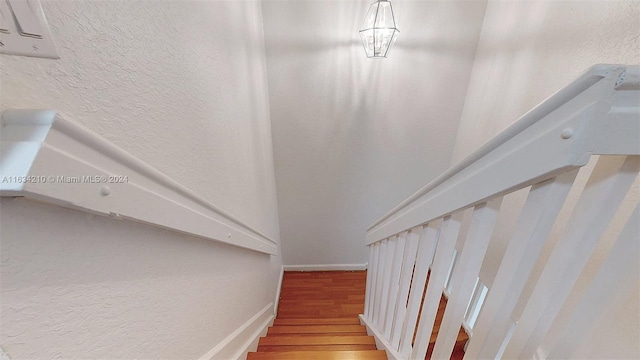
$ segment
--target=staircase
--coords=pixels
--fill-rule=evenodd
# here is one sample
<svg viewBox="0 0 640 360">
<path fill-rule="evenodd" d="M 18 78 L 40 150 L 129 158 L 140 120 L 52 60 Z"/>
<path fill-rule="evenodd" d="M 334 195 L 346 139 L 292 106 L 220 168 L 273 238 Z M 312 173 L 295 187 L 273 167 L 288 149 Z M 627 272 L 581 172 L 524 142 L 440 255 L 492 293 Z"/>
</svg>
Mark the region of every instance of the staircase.
<svg viewBox="0 0 640 360">
<path fill-rule="evenodd" d="M 433 328 L 430 337 L 427 351 L 425 359 L 431 359 L 433 350 L 447 305 L 447 299 L 443 294 L 440 299 Z M 461 325 L 458 334 L 450 360 L 462 360 L 464 356 L 464 348 L 469 338 L 469 336 Z M 427 274 L 425 286 L 422 297 L 419 314 L 421 314 L 423 309 L 426 292 L 429 283 L 430 271 Z M 412 345 L 414 346 L 418 330 L 418 325 L 416 324 L 412 341 Z M 418 315 L 417 324 L 420 320 L 420 315 Z"/>
<path fill-rule="evenodd" d="M 273 326 L 268 329 L 267 336 L 260 339 L 257 352 L 249 353 L 248 360 L 278 359 L 315 359 L 330 360 L 387 359 L 386 352 L 376 349 L 374 338 L 367 335 L 365 326 L 361 325 L 358 316 L 363 312 L 366 271 L 333 271 L 331 272 L 285 272 L 282 287 L 279 310 Z M 443 295 L 440 302 L 434 329 L 431 335 L 428 353 L 426 359 L 430 358 L 447 302 Z M 464 356 L 464 345 L 468 337 L 461 327 L 451 359 L 456 360 Z"/>
<path fill-rule="evenodd" d="M 363 312 L 366 271 L 333 271 L 331 272 L 285 272 L 282 287 L 278 314 L 273 326 L 268 329 L 267 336 L 260 339 L 257 352 L 249 353 L 247 360 L 283 359 L 330 360 L 387 359 L 385 352 L 376 348 L 374 338 L 367 335 L 365 327 L 361 325 L 357 316 Z"/>
<path fill-rule="evenodd" d="M 429 344 L 426 357 L 425 359 L 430 359 L 433 351 L 434 347 L 442 321 L 446 307 L 447 303 L 446 297 L 443 295 L 440 300 L 440 301 L 435 321 L 433 329 L 429 340 Z M 464 348 L 467 341 L 469 337 L 463 327 L 460 327 L 452 355 L 451 354 L 450 360 L 462 360 L 464 356 Z M 416 334 L 414 332 L 414 344 Z M 423 296 L 423 302 L 424 300 L 424 294 Z"/>
<path fill-rule="evenodd" d="M 391 360 L 434 358 L 453 359 L 465 336 L 459 331 L 462 323 L 472 334 L 462 356 L 467 359 L 490 359 L 575 358 L 590 340 L 602 334 L 600 322 L 638 280 L 629 276 L 629 269 L 637 269 L 640 207 L 633 192 L 640 172 L 640 103 L 640 66 L 596 65 L 511 124 L 508 128 L 395 207 L 367 229 L 366 241 L 369 251 L 365 310 L 360 319 Z M 438 315 L 438 304 L 442 302 L 443 288 L 448 296 L 443 316 Z"/>
</svg>

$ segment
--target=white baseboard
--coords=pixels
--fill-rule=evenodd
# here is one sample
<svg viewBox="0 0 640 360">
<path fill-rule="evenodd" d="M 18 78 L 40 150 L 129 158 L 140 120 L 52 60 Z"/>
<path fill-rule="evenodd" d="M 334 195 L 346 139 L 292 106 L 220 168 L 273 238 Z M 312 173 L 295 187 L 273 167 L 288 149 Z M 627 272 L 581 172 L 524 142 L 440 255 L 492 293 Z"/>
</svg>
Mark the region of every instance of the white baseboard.
<svg viewBox="0 0 640 360">
<path fill-rule="evenodd" d="M 256 349 L 259 338 L 263 335 L 274 319 L 274 315 L 272 314 L 273 304 L 271 302 L 216 346 L 199 359 L 202 360 L 219 360 L 242 359 L 246 359 L 247 353 Z"/>
<path fill-rule="evenodd" d="M 386 340 L 382 334 L 378 332 L 376 328 L 370 324 L 364 315 L 360 314 L 359 317 L 361 324 L 365 326 L 367 330 L 367 334 L 374 337 L 376 344 L 376 348 L 380 350 L 385 350 L 388 360 L 400 360 L 401 356 L 396 350 L 392 348 L 391 344 Z"/>
<path fill-rule="evenodd" d="M 275 318 L 277 315 L 281 291 L 283 279 L 285 269 L 282 265 L 281 270 L 279 277 L 279 280 L 276 292 L 273 312 Z"/>
<path fill-rule="evenodd" d="M 283 265 L 284 271 L 349 271 L 366 270 L 368 264 L 365 263 L 361 264 L 325 264 L 303 265 Z"/>
</svg>

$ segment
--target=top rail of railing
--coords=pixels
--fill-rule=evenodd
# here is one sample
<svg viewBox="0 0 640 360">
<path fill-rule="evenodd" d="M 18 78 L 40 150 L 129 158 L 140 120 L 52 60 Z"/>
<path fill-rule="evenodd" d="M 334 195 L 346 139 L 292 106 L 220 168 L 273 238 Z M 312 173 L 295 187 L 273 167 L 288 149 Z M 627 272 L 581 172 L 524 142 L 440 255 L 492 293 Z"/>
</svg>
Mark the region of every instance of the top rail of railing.
<svg viewBox="0 0 640 360">
<path fill-rule="evenodd" d="M 367 229 L 367 244 L 374 242 L 486 199 L 519 185 L 524 185 L 531 180 L 540 180 L 540 176 L 549 176 L 573 167 L 584 166 L 591 154 L 640 154 L 640 125 L 639 97 L 640 91 L 640 66 L 612 65 L 594 65 L 575 80 L 543 101 L 473 153 L 449 169 L 388 212 Z M 486 182 L 491 174 L 503 174 L 508 168 L 510 172 L 521 171 L 523 176 L 507 176 L 508 180 L 500 182 L 501 188 Z M 518 168 L 516 160 L 523 161 L 529 159 L 535 169 Z M 443 190 L 462 190 L 458 195 L 440 196 Z M 617 129 L 609 130 L 612 120 L 616 120 Z M 480 185 L 473 185 L 473 176 Z M 535 161 L 545 163 L 541 167 Z M 435 209 L 427 210 L 427 205 Z"/>
</svg>

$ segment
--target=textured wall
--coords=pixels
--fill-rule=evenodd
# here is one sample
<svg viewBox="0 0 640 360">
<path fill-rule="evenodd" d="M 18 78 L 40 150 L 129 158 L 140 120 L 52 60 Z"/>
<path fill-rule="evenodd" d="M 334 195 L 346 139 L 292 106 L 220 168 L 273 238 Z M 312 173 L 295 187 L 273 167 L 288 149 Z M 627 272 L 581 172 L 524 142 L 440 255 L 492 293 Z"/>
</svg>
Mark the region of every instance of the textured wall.
<svg viewBox="0 0 640 360">
<path fill-rule="evenodd" d="M 596 63 L 623 64 L 638 64 L 640 60 L 640 4 L 636 1 L 546 1 L 504 2 L 496 1 L 488 4 L 480 40 L 454 151 L 453 163 L 460 160 L 550 95 L 576 78 L 589 67 Z"/>
<path fill-rule="evenodd" d="M 461 120 L 453 157 L 454 162 L 462 159 L 534 106 L 577 77 L 590 66 L 597 63 L 640 64 L 640 3 L 636 1 L 542 1 L 510 2 L 490 1 L 487 6 L 482 32 Z M 629 290 L 627 299 L 620 302 L 624 305 L 609 311 L 576 354 L 574 358 L 640 358 L 640 351 L 637 340 L 640 334 L 639 288 Z M 601 245 L 597 248 L 560 315 L 559 326 L 571 311 L 588 282 L 598 269 L 606 251 L 630 215 L 639 198 L 640 183 L 637 181 L 608 230 Z M 481 276 L 487 284 L 491 283 L 504 249 L 503 245 L 512 233 L 519 207 L 523 204 L 526 195 L 521 192 L 505 198 L 500 216 Z M 595 161 L 592 161 L 580 174 L 551 234 L 550 245 L 562 234 L 563 228 Z M 556 334 L 552 330 L 547 339 L 552 342 Z M 539 273 L 543 264 L 539 262 L 534 270 Z M 542 258 L 548 255 L 550 247 L 546 246 Z"/>
<path fill-rule="evenodd" d="M 43 2 L 61 57 L 60 61 L 0 55 L 1 108 L 52 108 L 63 112 L 274 239 L 279 238 L 260 2 L 101 1 L 97 2 L 55 1 Z M 136 224 L 105 219 L 34 203 L 2 199 L 1 252 L 2 263 L 0 344 L 13 358 L 195 358 L 201 356 L 274 299 L 281 259 Z"/>
<path fill-rule="evenodd" d="M 370 1 L 275 1 L 263 2 L 269 84 L 283 255 L 285 264 L 333 264 L 366 262 L 365 232 L 369 225 L 441 172 L 448 166 L 471 69 L 485 5 L 481 2 L 446 2 L 414 1 L 393 3 L 401 33 L 387 60 L 367 59 L 357 34 Z"/>
<path fill-rule="evenodd" d="M 44 9 L 54 33 L 61 60 L 38 59 L 2 55 L 1 62 L 1 108 L 39 107 L 59 110 L 172 177 L 200 195 L 270 236 L 277 235 L 277 215 L 273 210 L 275 202 L 271 144 L 260 2 L 206 1 L 125 1 L 121 2 L 45 1 Z"/>
<path fill-rule="evenodd" d="M 23 200 L 2 199 L 2 226 L 1 341 L 3 349 L 14 359 L 45 359 L 54 358 L 77 359 L 107 358 L 112 359 L 198 359 L 274 299 L 279 268 L 269 256 L 132 222 L 109 219 Z"/>
</svg>

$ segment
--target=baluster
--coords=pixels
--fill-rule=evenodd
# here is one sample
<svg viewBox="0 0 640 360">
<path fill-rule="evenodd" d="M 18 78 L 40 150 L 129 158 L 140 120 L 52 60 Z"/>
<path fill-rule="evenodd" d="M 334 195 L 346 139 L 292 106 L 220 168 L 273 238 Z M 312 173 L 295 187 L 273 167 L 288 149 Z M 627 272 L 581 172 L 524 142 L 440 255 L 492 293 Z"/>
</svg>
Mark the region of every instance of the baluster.
<svg viewBox="0 0 640 360">
<path fill-rule="evenodd" d="M 407 235 L 406 231 L 399 235 L 396 241 L 394 256 L 391 272 L 390 287 L 389 286 L 386 317 L 384 324 L 384 335 L 386 340 L 390 339 L 392 327 L 393 319 L 398 298 L 399 284 L 400 272 L 402 267 L 402 263 L 404 255 L 405 243 Z"/>
<path fill-rule="evenodd" d="M 375 249 L 374 244 L 368 245 L 369 251 L 369 255 L 368 259 L 367 272 L 365 295 L 364 316 L 368 319 L 370 315 L 370 311 L 371 297 L 372 276 L 373 270 L 376 264 L 374 263 Z"/>
<path fill-rule="evenodd" d="M 392 263 L 393 263 L 394 256 L 397 238 L 397 236 L 392 236 L 394 237 L 389 238 L 387 245 L 387 250 L 385 256 L 382 293 L 381 306 L 379 310 L 379 317 L 376 323 L 377 329 L 379 329 L 381 333 L 384 327 L 384 323 L 386 319 L 386 314 L 388 307 L 388 297 L 390 285 Z"/>
<path fill-rule="evenodd" d="M 594 170 L 567 224 L 564 235 L 560 239 L 549 258 L 527 303 L 504 354 L 505 358 L 531 358 L 534 354 L 544 336 L 550 327 L 562 305 L 568 296 L 599 239 L 603 233 L 638 173 L 640 162 L 640 156 L 630 156 L 622 159 L 615 157 L 600 157 Z"/>
<path fill-rule="evenodd" d="M 446 279 L 449 268 L 462 223 L 463 212 L 460 211 L 452 215 L 445 217 L 443 221 L 441 233 L 437 246 L 434 259 L 431 268 L 431 273 L 423 306 L 415 344 L 413 350 L 412 359 L 423 359 L 425 358 L 430 338 Z"/>
<path fill-rule="evenodd" d="M 407 236 L 406 247 L 403 260 L 398 297 L 395 308 L 395 314 L 392 326 L 391 343 L 392 347 L 397 351 L 399 347 L 400 338 L 402 327 L 405 317 L 410 286 L 411 282 L 420 238 L 420 234 L 422 227 L 416 227 L 411 230 Z"/>
<path fill-rule="evenodd" d="M 373 325 L 377 327 L 379 321 L 380 315 L 381 309 L 382 311 L 381 302 L 383 293 L 382 293 L 384 273 L 384 269 L 386 261 L 388 240 L 386 239 L 381 241 L 380 245 L 380 249 L 378 267 L 378 271 L 376 283 L 375 300 L 375 304 L 373 316 Z"/>
<path fill-rule="evenodd" d="M 439 233 L 438 228 L 441 221 L 439 220 L 430 223 L 422 228 L 418 249 L 418 253 L 412 281 L 406 315 L 400 339 L 400 353 L 403 358 L 408 358 L 412 348 L 412 342 L 424 289 L 428 271 L 434 252 L 434 248 L 438 238 Z"/>
<path fill-rule="evenodd" d="M 454 270 L 453 279 L 455 278 L 435 344 L 432 358 L 437 359 L 449 358 L 452 352 L 469 302 L 492 234 L 502 200 L 502 196 L 475 206 L 468 232 L 458 263 Z"/>
<path fill-rule="evenodd" d="M 577 174 L 578 168 L 552 179 L 534 185 L 529 192 L 526 202 L 520 215 L 514 233 L 509 242 L 496 276 L 474 327 L 472 336 L 465 354 L 465 359 L 495 358 L 505 338 L 511 323 L 510 317 L 514 308 L 540 253 Z"/>
<path fill-rule="evenodd" d="M 378 299 L 376 299 L 376 293 L 378 280 L 380 251 L 381 242 L 379 241 L 371 245 L 374 247 L 374 265 L 372 268 L 371 293 L 370 291 L 371 300 L 369 306 L 369 316 L 366 318 L 372 323 Z"/>
<path fill-rule="evenodd" d="M 632 289 L 634 284 L 638 282 L 638 274 L 636 270 L 639 262 L 638 254 L 640 253 L 640 220 L 640 213 L 637 205 L 634 211 L 619 236 L 589 288 L 576 307 L 569 321 L 546 358 L 563 359 L 572 358 L 573 352 L 587 336 L 588 331 L 592 329 L 594 322 L 608 308 L 615 305 L 617 298 L 624 299 L 624 289 Z"/>
</svg>

